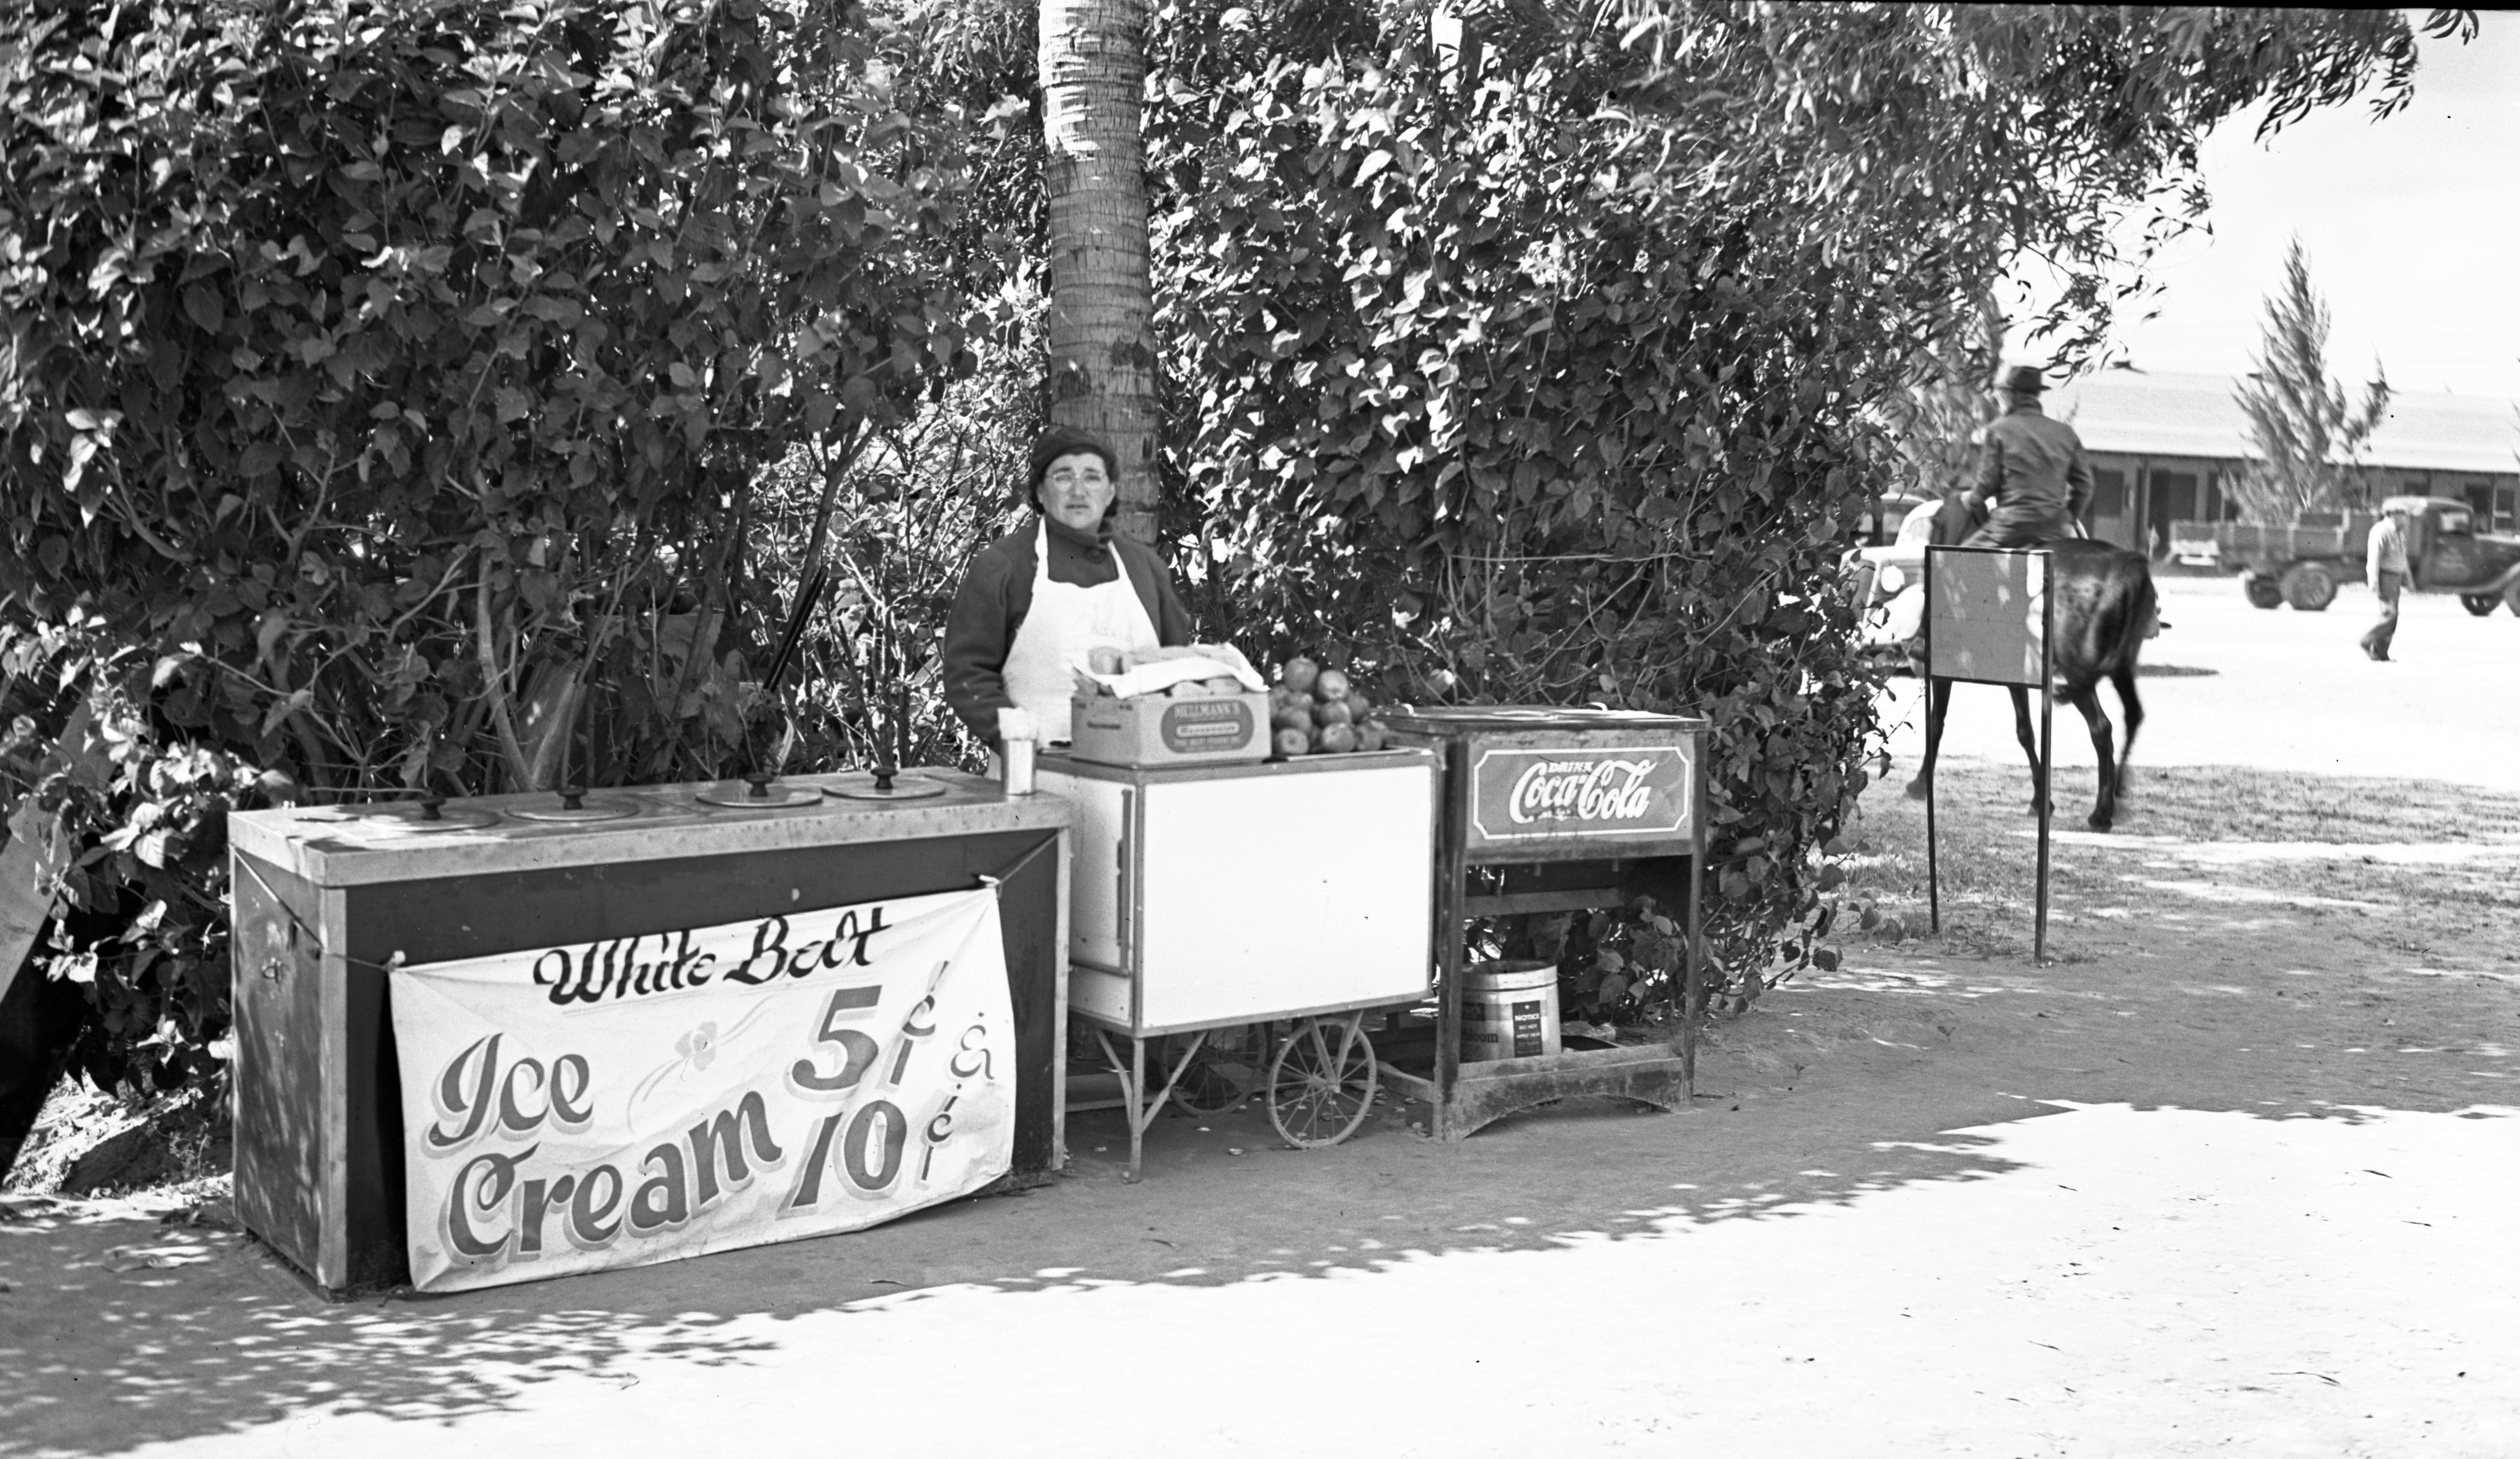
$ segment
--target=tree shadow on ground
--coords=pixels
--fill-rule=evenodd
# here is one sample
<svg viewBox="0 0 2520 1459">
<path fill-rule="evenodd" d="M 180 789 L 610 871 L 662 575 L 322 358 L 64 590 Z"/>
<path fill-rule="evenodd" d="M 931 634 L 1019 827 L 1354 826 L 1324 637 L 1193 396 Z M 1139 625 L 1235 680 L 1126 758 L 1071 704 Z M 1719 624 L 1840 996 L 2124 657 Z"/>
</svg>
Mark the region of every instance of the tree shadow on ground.
<svg viewBox="0 0 2520 1459">
<path fill-rule="evenodd" d="M 1923 1182 L 1983 1179 L 2012 1167 L 1970 1136 L 1893 1142 L 1846 1133 L 1766 1153 L 1746 1124 L 1718 1142 L 1759 1158 L 1713 1167 L 1686 1132 L 1744 1118 L 1732 1108 L 1760 1098 L 1735 1090 L 1686 1116 L 1645 1115 L 1605 1101 L 1580 1101 L 1511 1119 L 1462 1145 L 1441 1146 L 1410 1131 L 1396 1110 L 1345 1147 L 1305 1153 L 1277 1147 L 1259 1111 L 1156 1122 L 1143 1184 L 1121 1180 L 1127 1136 L 1115 1113 L 1078 1116 L 1071 1137 L 1080 1151 L 1069 1176 L 1022 1196 L 960 1203 L 866 1232 L 711 1255 L 703 1259 L 438 1298 L 393 1295 L 327 1303 L 251 1238 L 218 1227 L 171 1225 L 128 1203 L 35 1203 L 0 1226 L 0 1454 L 113 1454 L 147 1443 L 250 1431 L 312 1409 L 439 1423 L 518 1405 L 538 1385 L 572 1377 L 632 1384 L 651 1361 L 721 1366 L 764 1358 L 779 1346 L 743 1318 L 783 1319 L 972 1285 L 1021 1293 L 1096 1283 L 1221 1284 L 1373 1271 L 1394 1262 L 1455 1253 L 1551 1249 L 1572 1241 L 1661 1236 L 1670 1224 L 1788 1218 L 1790 1211 Z"/>
<path fill-rule="evenodd" d="M 2021 1169 L 1984 1130 L 2078 1104 L 2357 1121 L 2376 1111 L 2490 1112 L 2514 1100 L 2498 1035 L 2520 1028 L 2520 979 L 2472 966 L 2483 943 L 2408 910 L 2440 869 L 2322 860 L 2185 867 L 2172 843 L 2313 841 L 2372 845 L 2449 840 L 2452 820 L 2480 846 L 2520 828 L 2520 803 L 2396 783 L 2291 788 L 2242 772 L 2163 773 L 2120 842 L 2060 847 L 2056 934 L 2073 959 L 2044 969 L 2029 961 L 2021 820 L 2001 767 L 1956 765 L 1948 781 L 1956 934 L 1852 947 L 1840 970 L 1806 974 L 1709 1034 L 1693 1109 L 1650 1117 L 1607 1101 L 1567 1101 L 1445 1146 L 1411 1130 L 1409 1109 L 1390 1105 L 1350 1144 L 1323 1152 L 1283 1150 L 1258 1110 L 1156 1121 L 1141 1185 L 1122 1181 L 1127 1133 L 1115 1112 L 1075 1116 L 1067 1176 L 1024 1195 L 959 1203 L 872 1230 L 662 1265 L 440 1298 L 318 1299 L 250 1239 L 217 1227 L 167 1224 L 124 1203 L 24 1207 L 0 1235 L 0 1453 L 117 1454 L 150 1441 L 242 1434 L 316 1409 L 435 1424 L 519 1406 L 544 1383 L 637 1383 L 642 1364 L 739 1365 L 772 1359 L 781 1344 L 756 1320 L 878 1311 L 916 1295 L 973 1287 L 1018 1294 L 1106 1283 L 1206 1286 L 1367 1273 L 1428 1256 L 1646 1239 L 1727 1222 L 1783 1220 L 1925 1185 L 1997 1179 Z M 1854 886 L 1906 911 L 1921 911 L 1921 860 L 1893 786 L 1867 798 L 1875 849 Z M 2505 893 L 2481 883 L 2456 916 L 2473 920 Z"/>
</svg>

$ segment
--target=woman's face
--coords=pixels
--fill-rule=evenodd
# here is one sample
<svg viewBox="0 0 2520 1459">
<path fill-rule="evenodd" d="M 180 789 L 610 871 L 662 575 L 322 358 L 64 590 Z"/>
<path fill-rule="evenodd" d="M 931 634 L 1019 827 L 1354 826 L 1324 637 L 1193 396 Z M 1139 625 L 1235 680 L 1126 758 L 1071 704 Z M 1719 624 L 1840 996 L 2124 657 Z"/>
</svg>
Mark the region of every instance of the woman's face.
<svg viewBox="0 0 2520 1459">
<path fill-rule="evenodd" d="M 1050 516 L 1076 531 L 1090 532 L 1101 521 L 1113 500 L 1117 488 L 1100 455 L 1091 451 L 1056 457 L 1045 473 L 1040 487 L 1040 500 Z"/>
</svg>

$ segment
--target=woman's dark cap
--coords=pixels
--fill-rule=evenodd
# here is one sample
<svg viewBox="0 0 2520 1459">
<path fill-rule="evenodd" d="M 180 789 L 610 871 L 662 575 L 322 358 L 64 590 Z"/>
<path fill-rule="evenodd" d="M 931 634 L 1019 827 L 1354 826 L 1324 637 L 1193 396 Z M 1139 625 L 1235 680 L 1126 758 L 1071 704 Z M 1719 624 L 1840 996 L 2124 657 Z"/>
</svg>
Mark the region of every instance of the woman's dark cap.
<svg viewBox="0 0 2520 1459">
<path fill-rule="evenodd" d="M 1039 488 L 1051 465 L 1061 457 L 1080 454 L 1093 454 L 1101 458 L 1107 474 L 1116 484 L 1119 473 L 1115 454 L 1107 444 L 1088 433 L 1063 429 L 1048 432 L 1038 439 L 1030 454 L 1027 481 L 1027 490 L 1033 507 L 1040 508 Z"/>
</svg>

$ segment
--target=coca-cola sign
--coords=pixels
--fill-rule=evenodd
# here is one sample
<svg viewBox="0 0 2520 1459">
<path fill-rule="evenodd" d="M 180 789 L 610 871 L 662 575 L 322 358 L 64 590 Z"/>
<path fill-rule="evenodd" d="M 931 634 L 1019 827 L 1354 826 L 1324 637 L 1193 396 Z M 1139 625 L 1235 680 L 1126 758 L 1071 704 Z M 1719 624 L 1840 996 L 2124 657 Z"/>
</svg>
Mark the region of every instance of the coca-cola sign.
<svg viewBox="0 0 2520 1459">
<path fill-rule="evenodd" d="M 1608 748 L 1495 749 L 1481 751 L 1472 769 L 1470 843 L 1571 838 L 1670 838 L 1689 836 L 1692 771 L 1689 747 L 1685 744 Z"/>
</svg>

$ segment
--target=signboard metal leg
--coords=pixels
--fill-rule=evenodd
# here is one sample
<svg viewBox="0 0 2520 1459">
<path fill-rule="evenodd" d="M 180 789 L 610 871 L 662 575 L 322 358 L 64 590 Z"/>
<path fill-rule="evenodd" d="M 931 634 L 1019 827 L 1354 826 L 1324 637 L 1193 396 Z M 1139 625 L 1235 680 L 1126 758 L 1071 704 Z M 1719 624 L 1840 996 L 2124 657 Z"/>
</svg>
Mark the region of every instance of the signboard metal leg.
<svg viewBox="0 0 2520 1459">
<path fill-rule="evenodd" d="M 2051 558 L 2045 552 L 2041 553 L 2043 629 L 2041 639 L 2041 710 L 2038 835 L 2034 953 L 2037 962 L 2046 963 L 2049 902 L 2050 834 L 2052 811 L 2052 656 L 2053 615 Z"/>
<path fill-rule="evenodd" d="M 1924 565 L 1927 611 L 1921 616 L 1920 630 L 1925 655 L 1918 666 L 1921 685 L 1926 747 L 1921 769 L 1925 785 L 1930 930 L 1938 935 L 1941 930 L 1939 906 L 1938 854 L 1936 839 L 1935 769 L 1940 726 L 1936 707 L 1936 679 L 1933 673 L 1932 605 L 1939 601 L 1936 595 L 1937 549 L 1929 544 L 1925 553 Z"/>
<path fill-rule="evenodd" d="M 1936 816 L 1936 777 L 1933 772 L 1934 748 L 1936 724 L 1934 704 L 1936 682 L 1929 674 L 1925 680 L 1924 706 L 1926 710 L 1928 747 L 1925 766 L 1927 849 L 1928 853 L 1929 913 L 1931 931 L 1939 935 L 1941 929 L 1939 903 L 1938 858 Z"/>
<path fill-rule="evenodd" d="M 1701 1011 L 1700 992 L 1704 977 L 1701 891 L 1706 866 L 1706 839 L 1702 815 L 1693 815 L 1692 846 L 1688 875 L 1685 962 L 1681 1000 L 1683 1075 L 1685 1092 L 1693 1100 L 1696 1052 L 1696 1023 Z M 1691 792 L 1697 808 L 1705 805 L 1705 755 L 1699 753 Z"/>
</svg>

